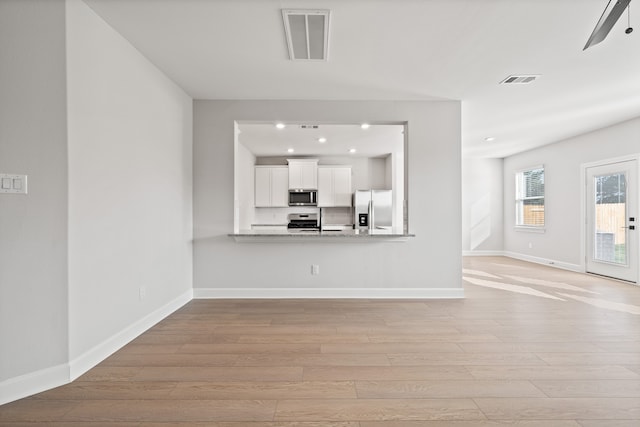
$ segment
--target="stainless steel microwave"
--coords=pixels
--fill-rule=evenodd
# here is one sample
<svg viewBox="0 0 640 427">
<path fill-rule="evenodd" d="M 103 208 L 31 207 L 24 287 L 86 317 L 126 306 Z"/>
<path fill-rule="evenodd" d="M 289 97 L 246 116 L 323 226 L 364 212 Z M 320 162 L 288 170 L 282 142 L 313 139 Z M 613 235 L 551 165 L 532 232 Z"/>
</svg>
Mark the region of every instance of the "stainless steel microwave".
<svg viewBox="0 0 640 427">
<path fill-rule="evenodd" d="M 317 206 L 317 190 L 301 189 L 289 189 L 289 198 L 288 202 L 289 206 Z"/>
</svg>

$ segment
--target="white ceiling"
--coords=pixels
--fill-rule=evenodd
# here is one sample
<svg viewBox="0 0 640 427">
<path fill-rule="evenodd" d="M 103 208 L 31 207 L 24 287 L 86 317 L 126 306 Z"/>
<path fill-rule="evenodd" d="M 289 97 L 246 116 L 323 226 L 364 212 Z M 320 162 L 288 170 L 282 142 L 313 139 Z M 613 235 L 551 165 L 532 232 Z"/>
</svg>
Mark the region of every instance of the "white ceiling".
<svg viewBox="0 0 640 427">
<path fill-rule="evenodd" d="M 195 99 L 427 100 L 432 99 L 462 100 L 462 134 L 464 155 L 501 157 L 640 116 L 640 28 L 629 35 L 624 34 L 627 20 L 626 13 L 602 43 L 582 52 L 585 43 L 605 7 L 608 0 L 85 0 L 94 10 Z M 331 9 L 329 60 L 325 62 L 295 62 L 288 59 L 281 12 L 283 8 Z M 510 74 L 542 74 L 541 79 L 530 85 L 505 86 L 497 84 Z M 492 142 L 483 141 L 488 135 L 497 138 Z M 634 19 L 640 23 L 640 7 Z"/>
<path fill-rule="evenodd" d="M 382 157 L 394 152 L 399 153 L 403 152 L 404 142 L 404 125 L 372 125 L 367 129 L 362 129 L 360 124 L 304 124 L 308 126 L 318 125 L 318 128 L 302 128 L 300 123 L 296 124 L 290 123 L 283 129 L 276 128 L 273 123 L 266 124 L 240 124 L 238 141 L 257 157 L 266 156 L 334 156 Z M 321 137 L 327 140 L 323 143 L 318 142 Z M 289 148 L 295 149 L 293 153 L 287 152 Z M 355 153 L 350 153 L 349 149 L 355 149 Z"/>
</svg>

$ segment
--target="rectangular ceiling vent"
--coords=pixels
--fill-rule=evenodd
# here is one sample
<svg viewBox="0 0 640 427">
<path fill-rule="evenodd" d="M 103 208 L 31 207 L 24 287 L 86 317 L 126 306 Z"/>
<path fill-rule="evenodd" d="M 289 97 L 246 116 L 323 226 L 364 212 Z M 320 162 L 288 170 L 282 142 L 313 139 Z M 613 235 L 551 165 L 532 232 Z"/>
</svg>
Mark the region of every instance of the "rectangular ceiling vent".
<svg viewBox="0 0 640 427">
<path fill-rule="evenodd" d="M 500 84 L 528 84 L 533 82 L 541 76 L 539 75 L 511 75 L 507 77 L 507 78 L 500 82 Z"/>
<path fill-rule="evenodd" d="M 328 42 L 330 10 L 301 10 L 283 9 L 282 12 L 290 60 L 301 60 L 326 61 L 328 57 Z"/>
<path fill-rule="evenodd" d="M 317 125 L 306 125 L 304 124 L 299 126 L 301 127 L 299 128 L 304 129 L 317 129 L 320 127 Z"/>
</svg>

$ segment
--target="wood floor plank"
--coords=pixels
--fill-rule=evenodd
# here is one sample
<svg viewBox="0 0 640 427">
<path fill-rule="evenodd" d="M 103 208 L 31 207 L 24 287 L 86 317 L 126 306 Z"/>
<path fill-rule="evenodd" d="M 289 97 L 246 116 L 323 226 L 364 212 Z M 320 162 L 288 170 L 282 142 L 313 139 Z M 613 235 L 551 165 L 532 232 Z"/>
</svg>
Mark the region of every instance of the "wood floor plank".
<svg viewBox="0 0 640 427">
<path fill-rule="evenodd" d="M 532 383 L 550 397 L 631 397 L 640 398 L 640 380 L 536 380 Z"/>
<path fill-rule="evenodd" d="M 18 422 L 14 421 L 8 422 L 4 422 L 0 421 L 0 427 L 73 427 L 141 427 L 142 423 L 138 422 L 81 422 L 59 421 L 35 422 Z M 168 427 L 165 423 L 164 427 Z"/>
<path fill-rule="evenodd" d="M 58 420 L 62 420 L 66 414 L 79 405 L 77 401 L 49 401 L 37 399 L 24 399 L 0 406 L 0 422 L 10 423 L 15 422 L 35 422 L 46 423 Z"/>
<path fill-rule="evenodd" d="M 144 367 L 130 380 L 134 381 L 249 381 L 297 381 L 302 380 L 303 368 L 299 367 L 271 367 L 268 369 L 261 367 Z"/>
<path fill-rule="evenodd" d="M 480 353 L 484 352 L 491 353 L 515 353 L 519 352 L 534 353 L 550 353 L 554 352 L 567 353 L 577 352 L 581 353 L 594 352 L 603 352 L 604 350 L 594 343 L 586 342 L 575 343 L 551 342 L 533 342 L 521 343 L 504 342 L 492 343 L 459 343 L 458 345 L 463 351 L 473 353 Z"/>
<path fill-rule="evenodd" d="M 106 366 L 101 364 L 79 377 L 76 381 L 129 381 L 141 371 L 143 367 L 120 367 Z"/>
<path fill-rule="evenodd" d="M 398 366 L 437 365 L 472 365 L 476 366 L 485 365 L 503 366 L 508 365 L 543 365 L 547 363 L 535 354 L 529 353 L 413 353 L 409 354 L 388 354 L 391 365 Z"/>
<path fill-rule="evenodd" d="M 133 354 L 117 354 L 110 357 L 100 365 L 108 368 L 109 366 L 116 367 L 151 367 L 174 366 L 178 367 L 183 366 L 207 366 L 211 367 L 218 366 L 234 366 L 239 356 L 236 354 L 147 354 L 143 357 Z"/>
<path fill-rule="evenodd" d="M 546 420 L 542 421 L 534 420 L 502 420 L 498 421 L 486 420 L 474 420 L 472 421 L 381 421 L 364 421 L 360 422 L 360 427 L 506 427 L 510 426 L 523 427 L 583 427 L 578 422 L 570 420 Z"/>
<path fill-rule="evenodd" d="M 370 380 L 442 380 L 473 379 L 472 375 L 468 371 L 465 367 L 447 366 L 385 366 L 365 367 L 361 366 L 353 367 L 304 367 L 304 380 L 313 381 Z"/>
<path fill-rule="evenodd" d="M 435 343 L 439 342 L 452 343 L 483 342 L 500 342 L 499 338 L 492 334 L 466 334 L 459 333 L 455 334 L 428 334 L 398 335 L 394 334 L 378 335 L 369 335 L 369 338 L 372 343 Z"/>
<path fill-rule="evenodd" d="M 310 400 L 285 400 L 279 401 L 275 416 L 275 420 L 292 421 L 300 421 L 311 420 L 315 421 L 372 420 L 380 421 L 395 420 L 481 420 L 486 418 L 471 399 L 332 399 Z"/>
<path fill-rule="evenodd" d="M 338 332 L 336 326 L 317 325 L 305 326 L 288 325 L 248 326 L 227 325 L 217 326 L 216 333 L 220 334 L 253 335 L 268 334 L 266 335 L 297 334 L 307 334 L 311 335 L 324 334 L 333 334 Z"/>
<path fill-rule="evenodd" d="M 170 393 L 176 386 L 177 382 L 159 381 L 149 382 L 115 381 L 76 381 L 71 384 L 41 393 L 33 397 L 38 399 L 57 400 L 80 400 L 85 399 L 96 400 L 101 399 L 110 400 L 143 399 L 165 399 L 169 397 Z"/>
<path fill-rule="evenodd" d="M 239 335 L 209 333 L 191 333 L 188 331 L 183 333 L 148 332 L 136 338 L 132 343 L 137 344 L 211 344 L 234 343 L 238 343 Z"/>
<path fill-rule="evenodd" d="M 168 426 L 167 423 L 141 423 L 141 427 L 360 427 L 358 422 L 285 422 L 281 421 L 271 422 L 253 422 L 244 421 L 240 422 L 222 422 L 192 423 L 172 423 Z"/>
<path fill-rule="evenodd" d="M 638 424 L 636 420 L 580 420 L 579 423 L 581 427 L 634 427 Z"/>
<path fill-rule="evenodd" d="M 137 343 L 126 346 L 115 354 L 133 354 L 137 355 L 142 354 L 168 354 L 175 353 L 181 346 L 181 344 L 171 343 L 173 344 L 140 344 Z"/>
<path fill-rule="evenodd" d="M 335 353 L 372 354 L 377 353 L 381 354 L 414 353 L 424 353 L 443 352 L 447 353 L 462 352 L 457 343 L 437 342 L 435 343 L 366 343 L 352 344 L 348 343 L 324 344 L 320 345 L 322 353 Z"/>
<path fill-rule="evenodd" d="M 242 335 L 238 337 L 238 343 L 269 343 L 278 344 L 283 343 L 287 344 L 322 343 L 365 343 L 370 341 L 366 334 L 269 334 L 262 334 L 260 335 Z"/>
<path fill-rule="evenodd" d="M 262 400 L 298 399 L 309 398 L 315 399 L 328 398 L 357 398 L 354 381 L 318 381 L 264 382 L 252 381 L 250 382 L 180 382 L 170 393 L 171 398 L 184 400 L 185 399 L 239 399 Z"/>
<path fill-rule="evenodd" d="M 627 352 L 640 353 L 640 340 L 636 341 L 615 341 L 611 342 L 601 341 L 597 343 L 597 346 L 603 351 L 618 353 L 621 352 Z"/>
<path fill-rule="evenodd" d="M 380 366 L 386 366 L 390 365 L 388 357 L 384 354 L 251 354 L 239 356 L 236 362 L 236 366 L 260 366 L 264 367 L 277 366 Z"/>
<path fill-rule="evenodd" d="M 253 344 L 250 343 L 246 344 L 183 344 L 177 353 L 187 353 L 226 354 L 257 353 L 320 353 L 320 344 L 284 344 L 280 343 L 272 344 Z"/>
<path fill-rule="evenodd" d="M 272 421 L 277 401 L 243 400 L 172 400 L 85 400 L 79 402 L 61 418 L 70 421 L 140 421 L 144 420 L 169 422 L 188 421 Z"/>
<path fill-rule="evenodd" d="M 496 399 L 492 398 L 475 398 L 474 400 L 488 419 L 534 419 L 538 420 L 551 419 L 599 420 L 601 419 L 640 420 L 640 406 L 637 398 L 529 398 L 525 399 L 517 398 Z"/>
<path fill-rule="evenodd" d="M 525 380 L 560 379 L 578 380 L 601 379 L 607 380 L 614 379 L 631 379 L 640 380 L 639 375 L 624 367 L 613 365 L 587 366 L 539 366 L 505 366 L 501 367 L 489 366 L 466 366 L 473 377 L 479 379 L 500 379 Z"/>
<path fill-rule="evenodd" d="M 489 381 L 467 380 L 431 380 L 427 381 L 356 381 L 357 397 L 364 398 L 390 399 L 405 398 L 462 398 L 485 397 L 547 397 L 544 393 L 529 381 Z"/>
<path fill-rule="evenodd" d="M 622 353 L 605 352 L 601 353 L 536 353 L 536 355 L 546 363 L 552 365 L 617 365 L 640 364 L 640 360 L 637 353 Z"/>
</svg>

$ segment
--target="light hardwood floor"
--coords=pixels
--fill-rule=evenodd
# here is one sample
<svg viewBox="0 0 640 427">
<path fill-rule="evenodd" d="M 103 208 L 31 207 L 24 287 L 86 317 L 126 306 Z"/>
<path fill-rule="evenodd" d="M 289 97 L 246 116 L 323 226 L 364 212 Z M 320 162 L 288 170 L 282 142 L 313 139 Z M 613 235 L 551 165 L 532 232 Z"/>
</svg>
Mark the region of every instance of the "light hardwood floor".
<svg viewBox="0 0 640 427">
<path fill-rule="evenodd" d="M 194 300 L 71 384 L 0 407 L 0 426 L 78 426 L 351 427 L 484 426 L 640 426 L 640 287 L 600 278 L 497 257 L 464 258 L 465 300 Z"/>
</svg>

